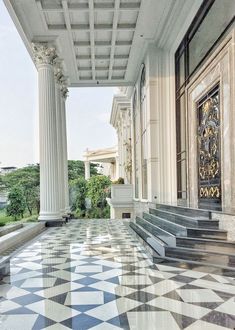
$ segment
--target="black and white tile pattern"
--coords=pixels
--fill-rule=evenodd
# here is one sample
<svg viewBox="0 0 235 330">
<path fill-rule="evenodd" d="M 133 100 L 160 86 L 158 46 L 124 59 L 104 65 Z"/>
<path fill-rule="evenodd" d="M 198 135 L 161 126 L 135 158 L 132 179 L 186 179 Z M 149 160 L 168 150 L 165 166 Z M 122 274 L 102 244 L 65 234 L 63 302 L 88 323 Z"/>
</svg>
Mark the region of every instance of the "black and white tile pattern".
<svg viewBox="0 0 235 330">
<path fill-rule="evenodd" d="M 54 330 L 74 329 L 79 330 L 94 329 L 92 330 L 139 329 L 175 330 L 180 329 L 195 330 L 199 329 L 218 330 L 235 328 L 235 278 L 169 266 L 164 264 L 154 264 L 148 257 L 145 250 L 123 223 L 117 220 L 75 220 L 63 227 L 50 229 L 18 254 L 11 262 L 11 275 L 0 282 L 0 330 L 37 330 L 41 329 Z"/>
</svg>

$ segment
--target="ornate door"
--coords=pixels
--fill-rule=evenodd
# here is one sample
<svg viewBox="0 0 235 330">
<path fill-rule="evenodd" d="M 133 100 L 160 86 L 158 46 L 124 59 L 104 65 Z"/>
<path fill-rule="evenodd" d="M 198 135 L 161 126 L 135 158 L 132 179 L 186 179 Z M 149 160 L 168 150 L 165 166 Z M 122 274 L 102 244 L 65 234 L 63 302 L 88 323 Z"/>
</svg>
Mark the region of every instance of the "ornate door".
<svg viewBox="0 0 235 330">
<path fill-rule="evenodd" d="M 220 116 L 219 93 L 219 85 L 217 85 L 199 101 L 197 105 L 198 127 L 198 193 L 199 207 L 213 209 L 221 209 L 221 175 L 220 152 Z"/>
</svg>

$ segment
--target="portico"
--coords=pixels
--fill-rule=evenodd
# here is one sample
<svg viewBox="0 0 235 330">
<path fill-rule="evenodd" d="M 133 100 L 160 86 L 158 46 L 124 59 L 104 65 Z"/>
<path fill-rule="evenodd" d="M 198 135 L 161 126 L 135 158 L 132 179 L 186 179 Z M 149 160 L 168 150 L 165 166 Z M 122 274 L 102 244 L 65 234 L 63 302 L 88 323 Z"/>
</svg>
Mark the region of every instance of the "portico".
<svg viewBox="0 0 235 330">
<path fill-rule="evenodd" d="M 222 6 L 221 1 L 215 0 L 206 1 L 198 0 L 178 1 L 102 0 L 35 0 L 29 1 L 4 0 L 10 14 L 38 70 L 39 90 L 41 183 L 41 205 L 40 220 L 62 223 L 62 217 L 69 212 L 67 173 L 66 112 L 65 108 L 66 88 L 110 86 L 120 87 L 120 94 L 114 97 L 110 123 L 116 128 L 119 141 L 118 148 L 118 165 L 119 176 L 124 176 L 126 183 L 133 182 L 134 192 L 135 213 L 139 214 L 149 206 L 158 203 L 189 206 L 195 208 L 206 207 L 233 213 L 235 201 L 235 186 L 233 182 L 234 156 L 233 148 L 234 134 L 233 124 L 234 86 L 234 51 L 234 1 L 224 0 L 227 6 Z M 204 113 L 204 120 L 209 117 L 205 116 L 208 106 L 217 103 L 217 108 L 209 108 L 213 112 L 214 124 L 206 128 L 207 136 L 203 135 L 202 120 L 194 114 Z M 89 177 L 89 164 L 86 162 L 86 176 Z M 220 19 L 217 23 L 210 18 L 214 15 Z M 215 98 L 210 101 L 215 87 L 217 91 Z M 202 101 L 209 95 L 208 104 Z M 208 149 L 213 143 L 213 151 Z M 207 49 L 206 53 L 201 49 Z"/>
</svg>

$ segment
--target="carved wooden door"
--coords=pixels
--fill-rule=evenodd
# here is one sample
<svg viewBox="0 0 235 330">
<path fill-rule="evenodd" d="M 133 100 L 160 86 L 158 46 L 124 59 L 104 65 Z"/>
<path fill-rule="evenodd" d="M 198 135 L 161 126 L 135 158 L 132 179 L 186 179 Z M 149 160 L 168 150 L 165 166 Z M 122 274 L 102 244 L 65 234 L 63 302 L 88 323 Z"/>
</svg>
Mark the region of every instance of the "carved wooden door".
<svg viewBox="0 0 235 330">
<path fill-rule="evenodd" d="M 197 105 L 198 129 L 198 191 L 199 207 L 213 209 L 221 209 L 221 174 L 220 139 L 220 114 L 219 91 L 219 85 L 217 85 L 199 101 Z"/>
</svg>

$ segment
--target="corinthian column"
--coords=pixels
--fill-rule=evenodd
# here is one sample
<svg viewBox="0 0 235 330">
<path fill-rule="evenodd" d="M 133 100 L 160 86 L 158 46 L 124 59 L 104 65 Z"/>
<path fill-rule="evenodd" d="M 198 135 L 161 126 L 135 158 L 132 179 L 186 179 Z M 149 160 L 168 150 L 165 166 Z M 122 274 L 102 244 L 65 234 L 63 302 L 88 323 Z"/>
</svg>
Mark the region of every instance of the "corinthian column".
<svg viewBox="0 0 235 330">
<path fill-rule="evenodd" d="M 64 123 L 63 121 L 64 119 L 62 115 L 62 96 L 61 89 L 64 77 L 61 69 L 60 64 L 57 64 L 54 71 L 55 73 L 55 85 L 56 107 L 56 122 L 57 140 L 58 162 L 58 183 L 59 187 L 58 191 L 59 199 L 59 207 L 62 217 L 65 213 L 65 202 L 64 179 L 64 159 L 63 132 L 63 127 Z"/>
<path fill-rule="evenodd" d="M 69 195 L 68 176 L 68 161 L 67 142 L 67 138 L 66 119 L 66 110 L 65 104 L 68 94 L 68 90 L 66 85 L 63 85 L 61 89 L 62 96 L 61 103 L 61 121 L 62 125 L 61 129 L 62 133 L 63 149 L 63 162 L 64 182 L 64 194 L 65 210 L 65 214 L 70 214 L 71 210 L 70 211 L 69 199 Z"/>
<path fill-rule="evenodd" d="M 62 219 L 59 204 L 59 197 L 58 162 L 57 139 L 56 116 L 55 82 L 54 73 L 54 68 L 53 66 L 57 57 L 55 47 L 50 47 L 46 44 L 33 44 L 34 59 L 38 70 L 39 105 L 39 132 L 40 154 L 40 211 L 39 220 L 47 222 L 48 225 L 62 225 Z"/>
</svg>

